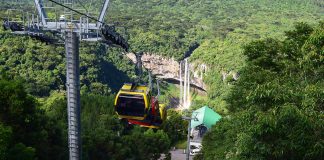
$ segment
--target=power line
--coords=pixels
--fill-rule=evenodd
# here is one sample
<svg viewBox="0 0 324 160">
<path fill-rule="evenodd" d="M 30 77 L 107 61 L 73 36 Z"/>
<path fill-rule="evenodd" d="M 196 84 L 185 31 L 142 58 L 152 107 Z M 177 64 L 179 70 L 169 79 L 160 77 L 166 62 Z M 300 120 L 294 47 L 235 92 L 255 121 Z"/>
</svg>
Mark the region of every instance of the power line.
<svg viewBox="0 0 324 160">
<path fill-rule="evenodd" d="M 77 13 L 91 19 L 101 23 L 104 24 L 105 24 L 105 23 L 95 18 L 81 12 L 71 8 L 65 5 L 60 3 L 53 0 L 48 0 L 56 4 L 68 9 Z"/>
</svg>

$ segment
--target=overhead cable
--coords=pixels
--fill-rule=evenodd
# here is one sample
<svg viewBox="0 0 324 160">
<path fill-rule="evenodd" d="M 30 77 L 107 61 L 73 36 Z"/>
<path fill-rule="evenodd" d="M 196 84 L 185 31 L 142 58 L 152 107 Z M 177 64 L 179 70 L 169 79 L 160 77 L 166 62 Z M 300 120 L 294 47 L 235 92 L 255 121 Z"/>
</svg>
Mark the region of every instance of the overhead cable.
<svg viewBox="0 0 324 160">
<path fill-rule="evenodd" d="M 48 0 L 54 3 L 70 10 L 86 17 L 90 19 L 94 20 L 103 24 L 105 24 L 105 23 L 95 18 L 81 12 L 71 8 L 65 5 L 60 3 L 53 0 Z"/>
</svg>

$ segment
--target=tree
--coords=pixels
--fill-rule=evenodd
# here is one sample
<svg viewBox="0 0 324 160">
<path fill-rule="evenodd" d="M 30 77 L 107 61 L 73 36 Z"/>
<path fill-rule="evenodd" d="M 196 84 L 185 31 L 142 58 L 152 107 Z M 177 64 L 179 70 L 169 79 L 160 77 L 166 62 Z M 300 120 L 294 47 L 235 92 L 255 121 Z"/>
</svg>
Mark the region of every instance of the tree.
<svg viewBox="0 0 324 160">
<path fill-rule="evenodd" d="M 11 140 L 12 132 L 11 128 L 2 124 L 1 122 L 0 124 L 0 160 L 5 160 L 8 155 L 8 152 Z"/>
<path fill-rule="evenodd" d="M 297 25 L 295 30 L 287 32 L 287 38 L 283 41 L 272 39 L 261 40 L 248 44 L 245 48 L 244 52 L 247 57 L 247 66 L 242 69 L 240 79 L 236 82 L 229 95 L 226 99 L 229 104 L 231 113 L 229 116 L 223 119 L 216 125 L 212 129 L 205 137 L 203 141 L 203 155 L 204 159 L 319 159 L 324 156 L 323 149 L 324 151 L 322 138 L 324 130 L 323 124 L 324 120 L 322 116 L 323 106 L 323 92 L 320 91 L 324 83 L 323 78 L 323 65 L 319 65 L 319 62 L 323 62 L 319 48 L 323 47 L 324 28 L 320 26 L 313 28 L 306 24 L 301 23 Z"/>
<path fill-rule="evenodd" d="M 35 107 L 35 102 L 33 98 L 27 95 L 22 86 L 19 82 L 12 82 L 5 80 L 0 80 L 0 114 L 1 134 L 4 136 L 1 136 L 2 145 L 1 150 L 6 152 L 1 154 L 1 159 L 19 159 L 25 156 L 27 159 L 31 159 L 35 158 L 35 147 L 38 145 L 35 142 L 37 137 L 40 142 L 45 138 L 41 135 L 40 120 L 37 114 L 37 111 Z"/>
<path fill-rule="evenodd" d="M 187 126 L 188 126 L 187 122 L 182 119 L 182 115 L 176 111 L 171 109 L 168 109 L 167 114 L 167 120 L 164 122 L 162 127 L 164 132 L 167 133 L 168 137 L 170 138 L 171 144 L 172 145 L 173 145 L 177 142 L 186 138 L 187 132 Z"/>
<path fill-rule="evenodd" d="M 129 135 L 127 135 L 123 136 L 123 142 L 125 142 L 124 145 L 130 148 L 130 152 L 128 156 L 128 158 L 133 159 L 150 159 L 157 160 L 160 156 L 161 153 L 167 153 L 170 147 L 170 141 L 167 134 L 161 130 L 159 130 L 155 132 L 151 129 L 146 130 L 143 135 L 143 128 L 141 128 L 137 126 L 136 125 Z"/>
<path fill-rule="evenodd" d="M 40 109 L 36 101 L 32 96 L 28 95 L 24 89 L 24 86 L 21 82 L 13 80 L 8 80 L 1 78 L 0 81 L 0 120 L 1 146 L 0 159 L 33 159 L 37 158 L 42 159 L 58 159 L 60 154 L 52 154 L 56 151 L 55 147 L 60 146 L 60 139 L 55 139 L 55 127 L 49 125 L 52 120 L 48 120 L 42 109 Z M 6 150 L 5 154 L 1 153 Z"/>
</svg>

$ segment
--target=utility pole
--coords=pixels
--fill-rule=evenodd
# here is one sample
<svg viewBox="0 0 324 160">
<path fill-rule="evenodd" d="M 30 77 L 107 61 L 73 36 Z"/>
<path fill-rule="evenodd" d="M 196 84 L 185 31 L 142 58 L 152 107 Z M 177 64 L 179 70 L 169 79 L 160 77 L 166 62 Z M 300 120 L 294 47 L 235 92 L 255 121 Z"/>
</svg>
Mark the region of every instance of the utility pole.
<svg viewBox="0 0 324 160">
<path fill-rule="evenodd" d="M 190 139 L 191 125 L 191 117 L 188 121 L 188 130 L 187 141 L 186 156 L 186 160 L 189 160 L 190 150 Z"/>
<path fill-rule="evenodd" d="M 186 160 L 189 160 L 190 152 L 190 140 L 191 126 L 191 120 L 198 121 L 198 120 L 195 116 L 194 118 L 190 117 L 184 117 L 186 116 L 182 117 L 182 119 L 189 121 L 188 122 L 187 141 L 186 156 Z"/>
</svg>

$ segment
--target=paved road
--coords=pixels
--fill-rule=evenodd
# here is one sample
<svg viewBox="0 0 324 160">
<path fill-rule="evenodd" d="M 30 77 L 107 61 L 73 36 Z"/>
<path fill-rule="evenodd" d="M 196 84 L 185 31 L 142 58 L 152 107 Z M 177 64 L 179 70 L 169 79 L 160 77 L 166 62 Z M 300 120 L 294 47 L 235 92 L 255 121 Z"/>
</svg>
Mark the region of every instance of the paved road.
<svg viewBox="0 0 324 160">
<path fill-rule="evenodd" d="M 185 160 L 186 158 L 186 154 L 184 153 L 184 149 L 180 149 L 172 150 L 172 149 L 170 150 L 171 156 L 171 160 Z M 191 139 L 191 142 L 201 143 L 202 139 L 202 138 L 198 136 L 198 132 L 199 131 L 195 130 L 193 132 L 192 130 L 193 139 Z M 164 155 L 162 154 L 161 158 L 158 160 L 162 160 L 164 159 Z M 192 160 L 194 156 L 189 156 L 189 160 Z"/>
<path fill-rule="evenodd" d="M 185 160 L 186 158 L 186 153 L 185 155 L 183 149 L 175 149 L 177 150 L 172 150 L 170 151 L 171 155 L 171 160 Z M 162 154 L 159 160 L 163 160 L 165 158 L 164 154 Z M 193 156 L 191 156 L 190 155 L 189 160 L 193 160 Z"/>
<path fill-rule="evenodd" d="M 183 149 L 177 149 L 173 151 L 170 151 L 171 155 L 171 159 L 174 160 L 185 160 L 186 158 L 186 153 L 185 155 Z M 193 156 L 190 156 L 189 159 L 192 160 L 193 158 Z"/>
</svg>

